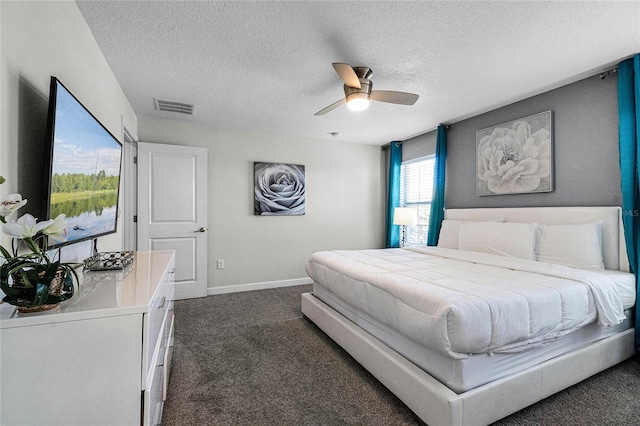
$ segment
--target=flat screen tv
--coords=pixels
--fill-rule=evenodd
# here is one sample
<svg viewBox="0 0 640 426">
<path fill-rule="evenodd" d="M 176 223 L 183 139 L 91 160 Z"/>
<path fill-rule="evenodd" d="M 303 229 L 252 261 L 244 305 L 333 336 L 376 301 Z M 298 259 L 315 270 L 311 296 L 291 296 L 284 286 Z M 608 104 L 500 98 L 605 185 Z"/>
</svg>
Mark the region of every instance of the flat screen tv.
<svg viewBox="0 0 640 426">
<path fill-rule="evenodd" d="M 45 193 L 43 219 L 54 219 L 60 214 L 66 214 L 68 235 L 65 242 L 57 242 L 51 239 L 47 246 L 51 248 L 92 239 L 116 232 L 122 151 L 122 145 L 64 85 L 55 76 L 51 78 L 47 130 L 45 162 Z"/>
</svg>

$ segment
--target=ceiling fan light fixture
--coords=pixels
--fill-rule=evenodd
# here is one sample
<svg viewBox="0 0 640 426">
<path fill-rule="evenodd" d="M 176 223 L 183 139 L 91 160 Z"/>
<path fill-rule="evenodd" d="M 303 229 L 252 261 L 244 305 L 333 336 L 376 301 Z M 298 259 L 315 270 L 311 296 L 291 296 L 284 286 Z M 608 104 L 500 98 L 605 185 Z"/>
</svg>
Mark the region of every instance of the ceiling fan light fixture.
<svg viewBox="0 0 640 426">
<path fill-rule="evenodd" d="M 368 108 L 370 101 L 374 101 L 405 105 L 414 105 L 419 96 L 416 94 L 403 92 L 384 90 L 372 90 L 373 85 L 370 79 L 373 71 L 367 67 L 351 67 L 350 65 L 342 63 L 333 63 L 333 67 L 344 83 L 343 88 L 345 97 L 315 113 L 314 116 L 320 116 L 325 114 L 346 103 L 349 109 L 355 111 L 362 111 Z"/>
<path fill-rule="evenodd" d="M 346 100 L 348 108 L 353 111 L 362 111 L 368 108 L 370 102 L 368 93 L 352 93 L 347 96 Z"/>
</svg>

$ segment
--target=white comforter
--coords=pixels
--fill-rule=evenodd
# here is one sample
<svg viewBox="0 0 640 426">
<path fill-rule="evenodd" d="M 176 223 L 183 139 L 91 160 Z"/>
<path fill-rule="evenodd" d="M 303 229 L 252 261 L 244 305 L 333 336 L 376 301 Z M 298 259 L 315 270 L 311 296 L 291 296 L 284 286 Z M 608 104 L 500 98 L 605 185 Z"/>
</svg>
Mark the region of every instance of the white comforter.
<svg viewBox="0 0 640 426">
<path fill-rule="evenodd" d="M 618 324 L 624 319 L 623 306 L 615 284 L 605 276 L 595 273 L 557 265 L 479 253 L 430 247 L 412 247 L 414 248 L 346 251 L 326 251 L 313 254 L 306 263 L 306 271 L 313 280 L 349 304 L 426 347 L 455 358 L 463 358 L 472 353 L 499 352 L 512 352 L 537 346 L 573 331 L 597 319 L 603 327 Z"/>
</svg>

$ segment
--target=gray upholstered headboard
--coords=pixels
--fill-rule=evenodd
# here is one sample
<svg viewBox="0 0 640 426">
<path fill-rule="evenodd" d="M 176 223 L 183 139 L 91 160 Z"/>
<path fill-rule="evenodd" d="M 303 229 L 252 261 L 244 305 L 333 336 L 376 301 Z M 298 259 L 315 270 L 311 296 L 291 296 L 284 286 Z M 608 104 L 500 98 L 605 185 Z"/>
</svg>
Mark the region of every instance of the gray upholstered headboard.
<svg viewBox="0 0 640 426">
<path fill-rule="evenodd" d="M 445 218 L 455 220 L 489 220 L 502 218 L 509 222 L 533 222 L 541 224 L 583 224 L 603 220 L 603 259 L 606 269 L 620 270 L 628 272 L 629 268 L 621 216 L 621 207 L 522 207 L 520 208 L 482 208 L 460 209 L 449 209 L 445 211 Z"/>
</svg>

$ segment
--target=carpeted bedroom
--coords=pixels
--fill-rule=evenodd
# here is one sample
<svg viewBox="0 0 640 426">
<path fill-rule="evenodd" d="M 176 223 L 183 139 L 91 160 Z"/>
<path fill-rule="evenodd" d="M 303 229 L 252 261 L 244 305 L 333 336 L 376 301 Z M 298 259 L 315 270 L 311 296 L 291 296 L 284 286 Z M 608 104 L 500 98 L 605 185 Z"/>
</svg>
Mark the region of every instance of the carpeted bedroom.
<svg viewBox="0 0 640 426">
<path fill-rule="evenodd" d="M 175 301 L 175 346 L 170 380 L 162 420 L 164 425 L 425 425 L 420 419 L 348 354 L 313 324 L 303 318 L 300 308 L 300 294 L 311 291 L 311 285 L 211 296 L 205 298 Z M 632 390 L 640 388 L 640 365 L 635 359 L 631 359 L 495 423 L 501 425 L 625 425 L 640 424 L 640 402 Z"/>
</svg>

